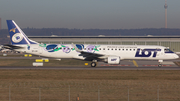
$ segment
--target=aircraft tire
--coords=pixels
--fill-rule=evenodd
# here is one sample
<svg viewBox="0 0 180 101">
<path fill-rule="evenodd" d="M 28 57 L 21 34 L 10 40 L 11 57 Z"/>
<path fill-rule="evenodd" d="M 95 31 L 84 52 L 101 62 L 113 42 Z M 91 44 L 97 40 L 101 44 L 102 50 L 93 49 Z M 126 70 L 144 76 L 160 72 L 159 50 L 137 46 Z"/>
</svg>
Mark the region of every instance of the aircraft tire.
<svg viewBox="0 0 180 101">
<path fill-rule="evenodd" d="M 159 64 L 158 67 L 162 67 L 162 64 Z"/>
<path fill-rule="evenodd" d="M 91 67 L 96 67 L 96 62 L 92 62 L 91 65 Z"/>
</svg>

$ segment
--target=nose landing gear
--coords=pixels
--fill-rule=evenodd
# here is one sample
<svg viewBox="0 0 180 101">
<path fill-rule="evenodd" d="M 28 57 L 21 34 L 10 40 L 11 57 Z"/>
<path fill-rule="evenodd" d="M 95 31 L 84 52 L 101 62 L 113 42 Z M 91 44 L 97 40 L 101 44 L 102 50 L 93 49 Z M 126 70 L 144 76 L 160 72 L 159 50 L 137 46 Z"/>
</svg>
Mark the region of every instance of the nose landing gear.
<svg viewBox="0 0 180 101">
<path fill-rule="evenodd" d="M 158 67 L 162 67 L 162 64 L 159 64 Z"/>
<path fill-rule="evenodd" d="M 158 60 L 159 64 L 158 67 L 162 67 L 163 60 Z"/>
</svg>

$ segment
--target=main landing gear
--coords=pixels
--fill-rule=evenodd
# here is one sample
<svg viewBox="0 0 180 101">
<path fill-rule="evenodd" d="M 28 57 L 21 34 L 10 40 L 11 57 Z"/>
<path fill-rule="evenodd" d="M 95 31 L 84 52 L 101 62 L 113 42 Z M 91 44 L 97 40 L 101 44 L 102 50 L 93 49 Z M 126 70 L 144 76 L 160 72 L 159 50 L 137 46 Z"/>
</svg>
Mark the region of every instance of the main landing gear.
<svg viewBox="0 0 180 101">
<path fill-rule="evenodd" d="M 91 64 L 91 67 L 96 67 L 97 64 L 97 60 L 93 60 Z"/>
<path fill-rule="evenodd" d="M 163 60 L 158 60 L 159 64 L 158 67 L 162 67 Z"/>
<path fill-rule="evenodd" d="M 96 62 L 92 62 L 91 65 L 91 67 L 96 67 Z"/>
</svg>

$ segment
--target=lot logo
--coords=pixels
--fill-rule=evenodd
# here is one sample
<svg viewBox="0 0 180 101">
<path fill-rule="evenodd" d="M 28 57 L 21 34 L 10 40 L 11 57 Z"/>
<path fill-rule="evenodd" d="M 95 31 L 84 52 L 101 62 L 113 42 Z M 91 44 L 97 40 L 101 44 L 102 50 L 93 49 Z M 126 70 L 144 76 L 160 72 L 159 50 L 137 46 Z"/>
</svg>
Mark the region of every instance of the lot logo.
<svg viewBox="0 0 180 101">
<path fill-rule="evenodd" d="M 137 49 L 137 51 L 135 55 L 135 57 L 150 57 L 152 54 L 153 52 L 153 56 L 151 57 L 156 57 L 157 56 L 157 52 L 162 50 L 160 49 Z"/>
<path fill-rule="evenodd" d="M 17 33 L 12 36 L 12 40 L 14 43 L 18 43 L 18 42 L 22 41 L 23 37 L 21 33 Z"/>
<path fill-rule="evenodd" d="M 113 59 L 110 60 L 112 61 L 116 61 L 118 59 L 115 58 Z"/>
</svg>

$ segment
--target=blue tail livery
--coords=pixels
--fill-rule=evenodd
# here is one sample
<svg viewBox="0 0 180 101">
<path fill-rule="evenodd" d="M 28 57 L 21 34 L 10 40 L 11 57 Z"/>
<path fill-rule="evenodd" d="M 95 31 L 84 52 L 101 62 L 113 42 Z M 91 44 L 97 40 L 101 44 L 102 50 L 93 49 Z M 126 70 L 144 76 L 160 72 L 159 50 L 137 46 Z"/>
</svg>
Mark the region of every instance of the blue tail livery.
<svg viewBox="0 0 180 101">
<path fill-rule="evenodd" d="M 28 38 L 24 33 L 19 27 L 13 20 L 7 20 L 7 24 L 10 37 L 11 43 L 13 45 L 17 45 L 28 44 L 28 45 L 32 44 L 36 44 L 38 43 L 29 39 Z"/>
</svg>

